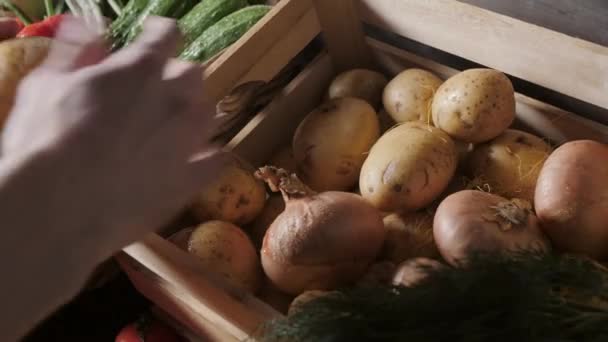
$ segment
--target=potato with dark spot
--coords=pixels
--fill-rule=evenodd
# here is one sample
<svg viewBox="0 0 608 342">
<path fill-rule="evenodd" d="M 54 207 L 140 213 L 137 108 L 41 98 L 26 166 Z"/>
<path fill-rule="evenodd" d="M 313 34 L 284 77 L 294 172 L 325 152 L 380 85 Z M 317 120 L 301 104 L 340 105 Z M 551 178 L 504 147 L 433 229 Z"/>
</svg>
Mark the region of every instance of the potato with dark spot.
<svg viewBox="0 0 608 342">
<path fill-rule="evenodd" d="M 366 101 L 376 109 L 380 108 L 382 100 L 382 92 L 388 81 L 384 75 L 378 72 L 366 69 L 352 69 L 339 74 L 331 83 L 328 90 L 328 99 L 347 97 L 355 97 Z"/>
<path fill-rule="evenodd" d="M 432 102 L 432 117 L 434 125 L 440 128 L 455 139 L 472 143 L 480 143 L 488 141 L 498 136 L 513 123 L 515 116 L 515 98 L 513 85 L 506 75 L 496 70 L 483 68 L 465 70 L 453 76 L 444 82 L 439 88 Z"/>
<path fill-rule="evenodd" d="M 390 81 L 385 88 L 383 94 L 383 101 L 384 107 L 393 120 L 399 123 L 411 121 L 421 121 L 432 125 L 431 112 L 431 103 L 435 93 L 443 81 L 436 75 L 428 71 L 416 68 L 404 70 Z"/>
<path fill-rule="evenodd" d="M 360 191 L 362 196 L 381 211 L 390 212 L 406 212 L 413 211 L 426 207 L 446 189 L 455 172 L 458 161 L 458 154 L 455 144 L 450 137 L 438 128 L 430 126 L 418 121 L 413 121 L 401 124 L 385 133 L 372 148 L 361 170 L 359 182 Z"/>
<path fill-rule="evenodd" d="M 228 222 L 216 221 L 208 221 L 195 228 L 189 237 L 187 249 L 190 254 L 194 255 L 201 264 L 202 269 L 213 273 L 237 288 L 255 292 L 260 287 L 262 279 L 262 270 L 259 258 L 253 245 L 248 236 L 238 227 Z"/>
<path fill-rule="evenodd" d="M 355 98 L 345 97 L 326 101 L 306 116 L 296 130 L 292 146 L 297 168 L 297 174 L 303 182 L 317 192 L 328 191 L 348 191 L 353 189 L 356 185 L 360 170 L 369 150 L 379 137 L 380 133 L 378 118 L 374 109 L 365 101 Z"/>
<path fill-rule="evenodd" d="M 224 166 L 222 171 L 217 178 L 207 184 L 200 192 L 194 201 L 191 207 L 192 212 L 200 221 L 215 220 L 220 220 L 230 222 L 239 225 L 247 224 L 253 221 L 263 209 L 266 198 L 266 192 L 264 184 L 254 177 L 254 169 L 249 163 L 242 159 L 235 156 Z"/>
<path fill-rule="evenodd" d="M 552 151 L 551 146 L 540 138 L 529 133 L 512 129 L 508 129 L 498 137 L 486 143 L 477 146 L 471 154 L 467 164 L 467 172 L 476 184 L 487 187 L 491 192 L 507 198 L 521 198 L 533 203 L 535 190 L 538 176 L 546 160 Z"/>
</svg>

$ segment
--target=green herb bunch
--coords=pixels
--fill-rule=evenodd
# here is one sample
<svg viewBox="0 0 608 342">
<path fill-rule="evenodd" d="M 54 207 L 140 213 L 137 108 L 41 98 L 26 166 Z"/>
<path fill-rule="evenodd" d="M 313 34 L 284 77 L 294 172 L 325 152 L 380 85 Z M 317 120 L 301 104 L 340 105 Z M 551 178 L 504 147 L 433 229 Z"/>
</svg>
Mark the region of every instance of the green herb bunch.
<svg viewBox="0 0 608 342">
<path fill-rule="evenodd" d="M 424 282 L 415 287 L 370 287 L 346 289 L 304 304 L 296 313 L 286 318 L 272 321 L 265 326 L 258 338 L 263 341 L 312 341 L 321 342 L 356 341 L 472 341 L 608 341 L 608 270 L 592 260 L 571 256 L 545 255 L 527 252 L 515 256 L 475 255 L 467 268 L 449 268 L 428 271 L 429 275 Z"/>
</svg>

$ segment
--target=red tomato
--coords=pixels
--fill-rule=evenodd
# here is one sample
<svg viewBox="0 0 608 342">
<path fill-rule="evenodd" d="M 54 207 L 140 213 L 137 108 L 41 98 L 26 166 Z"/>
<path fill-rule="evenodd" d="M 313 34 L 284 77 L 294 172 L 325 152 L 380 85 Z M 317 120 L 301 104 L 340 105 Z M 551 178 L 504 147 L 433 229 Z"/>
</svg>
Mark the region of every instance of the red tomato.
<svg viewBox="0 0 608 342">
<path fill-rule="evenodd" d="M 56 32 L 60 25 L 62 20 L 65 15 L 63 14 L 51 16 L 41 21 L 28 25 L 21 29 L 17 35 L 17 38 L 29 37 L 34 36 L 41 36 L 50 38 L 54 37 Z"/>
<path fill-rule="evenodd" d="M 158 320 L 145 315 L 139 320 L 128 325 L 123 328 L 116 337 L 115 342 L 184 342 L 185 340 L 180 336 L 169 326 Z"/>
</svg>

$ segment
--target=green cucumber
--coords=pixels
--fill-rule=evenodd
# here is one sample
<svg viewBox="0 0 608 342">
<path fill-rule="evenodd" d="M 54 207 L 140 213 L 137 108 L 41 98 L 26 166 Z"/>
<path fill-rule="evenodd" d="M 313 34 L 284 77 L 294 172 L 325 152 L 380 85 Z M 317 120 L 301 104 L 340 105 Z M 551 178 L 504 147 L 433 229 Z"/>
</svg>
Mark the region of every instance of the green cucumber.
<svg viewBox="0 0 608 342">
<path fill-rule="evenodd" d="M 184 40 L 184 46 L 187 46 L 204 32 L 208 28 L 226 16 L 238 10 L 247 6 L 247 0 L 203 0 L 183 17 L 179 20 L 178 25 L 182 33 Z"/>
<path fill-rule="evenodd" d="M 148 5 L 150 0 L 130 0 L 121 12 L 121 14 L 110 24 L 108 32 L 108 38 L 112 43 L 112 49 L 115 50 L 124 44 L 129 29 L 137 19 L 139 15 Z"/>
<path fill-rule="evenodd" d="M 263 17 L 268 13 L 272 6 L 264 5 L 254 5 L 246 7 L 231 14 L 225 17 L 207 29 L 180 54 L 180 58 L 184 60 L 204 62 L 222 50 L 235 42 L 242 36 Z"/>
<path fill-rule="evenodd" d="M 138 17 L 128 30 L 124 44 L 127 45 L 132 42 L 141 31 L 144 21 L 150 16 L 158 16 L 171 18 L 175 18 L 191 9 L 198 1 L 196 0 L 150 0 L 148 6 L 140 13 Z"/>
</svg>

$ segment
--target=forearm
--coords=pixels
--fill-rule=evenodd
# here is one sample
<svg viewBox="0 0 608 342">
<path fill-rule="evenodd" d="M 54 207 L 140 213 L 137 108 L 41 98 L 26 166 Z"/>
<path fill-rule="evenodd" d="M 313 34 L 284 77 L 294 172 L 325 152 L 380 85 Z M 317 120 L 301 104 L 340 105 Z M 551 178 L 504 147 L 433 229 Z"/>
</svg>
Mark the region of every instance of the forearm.
<svg viewBox="0 0 608 342">
<path fill-rule="evenodd" d="M 59 203 L 62 180 L 52 180 L 47 167 L 56 161 L 47 156 L 26 160 L 8 157 L 0 160 L 0 223 L 3 228 L 0 243 L 0 271 L 3 275 L 0 285 L 0 298 L 5 316 L 0 319 L 0 341 L 15 341 L 35 326 L 43 318 L 72 297 L 76 293 L 97 260 L 92 237 L 83 239 L 85 233 L 94 234 L 89 230 L 84 228 L 78 213 L 69 213 L 69 203 Z"/>
</svg>

